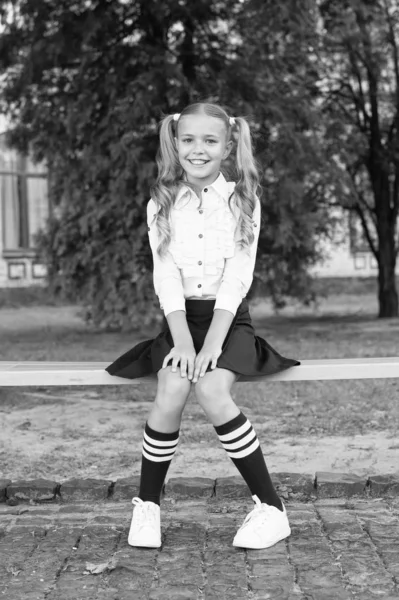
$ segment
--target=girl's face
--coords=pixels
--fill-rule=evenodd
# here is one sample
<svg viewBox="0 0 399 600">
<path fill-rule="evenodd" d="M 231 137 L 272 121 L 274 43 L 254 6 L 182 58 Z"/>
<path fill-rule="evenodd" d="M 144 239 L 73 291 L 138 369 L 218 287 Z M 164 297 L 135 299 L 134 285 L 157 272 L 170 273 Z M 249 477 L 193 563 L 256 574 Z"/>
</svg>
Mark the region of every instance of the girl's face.
<svg viewBox="0 0 399 600">
<path fill-rule="evenodd" d="M 232 141 L 226 142 L 227 134 L 225 124 L 221 119 L 201 114 L 187 115 L 180 118 L 178 125 L 177 138 L 175 138 L 178 153 L 179 161 L 187 176 L 187 180 L 201 190 L 215 181 L 219 174 L 221 162 L 229 156 L 232 146 Z"/>
</svg>

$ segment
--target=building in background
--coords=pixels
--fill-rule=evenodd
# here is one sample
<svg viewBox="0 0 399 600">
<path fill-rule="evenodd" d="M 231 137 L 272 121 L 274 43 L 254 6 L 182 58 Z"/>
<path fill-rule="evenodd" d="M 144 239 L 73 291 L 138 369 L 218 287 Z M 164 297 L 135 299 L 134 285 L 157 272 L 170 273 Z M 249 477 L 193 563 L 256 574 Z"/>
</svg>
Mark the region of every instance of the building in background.
<svg viewBox="0 0 399 600">
<path fill-rule="evenodd" d="M 29 156 L 21 155 L 6 145 L 6 133 L 2 132 L 0 136 L 0 287 L 20 287 L 41 284 L 45 281 L 46 273 L 46 266 L 38 261 L 35 250 L 35 235 L 45 225 L 50 209 L 48 193 L 47 171 L 44 164 L 34 164 Z"/>
<path fill-rule="evenodd" d="M 337 239 L 341 242 L 329 242 L 323 244 L 323 251 L 326 256 L 325 260 L 317 265 L 312 270 L 312 274 L 317 277 L 377 277 L 378 273 L 378 265 L 375 256 L 371 251 L 362 229 L 360 221 L 356 214 L 347 212 L 342 209 L 335 209 L 340 211 L 340 218 L 341 225 L 337 234 Z M 396 272 L 399 276 L 399 260 L 396 266 Z"/>
</svg>

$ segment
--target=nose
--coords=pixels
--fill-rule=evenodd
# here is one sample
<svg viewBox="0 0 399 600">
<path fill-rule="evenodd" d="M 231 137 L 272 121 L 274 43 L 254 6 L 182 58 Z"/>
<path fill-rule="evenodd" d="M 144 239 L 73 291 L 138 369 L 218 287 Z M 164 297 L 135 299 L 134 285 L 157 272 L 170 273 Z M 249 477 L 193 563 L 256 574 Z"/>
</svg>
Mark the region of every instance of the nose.
<svg viewBox="0 0 399 600">
<path fill-rule="evenodd" d="M 196 154 L 202 154 L 203 152 L 203 145 L 201 141 L 199 140 L 194 143 L 193 153 Z"/>
</svg>

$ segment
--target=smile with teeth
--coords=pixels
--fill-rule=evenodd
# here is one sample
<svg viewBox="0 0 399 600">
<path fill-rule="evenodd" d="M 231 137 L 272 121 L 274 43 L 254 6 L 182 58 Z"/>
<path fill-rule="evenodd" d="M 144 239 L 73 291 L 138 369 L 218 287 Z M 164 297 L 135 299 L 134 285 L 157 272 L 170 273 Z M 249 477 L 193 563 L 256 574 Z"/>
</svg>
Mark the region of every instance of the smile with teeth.
<svg viewBox="0 0 399 600">
<path fill-rule="evenodd" d="M 191 164 L 199 166 L 206 164 L 210 161 L 202 159 L 201 159 L 188 159 Z"/>
</svg>

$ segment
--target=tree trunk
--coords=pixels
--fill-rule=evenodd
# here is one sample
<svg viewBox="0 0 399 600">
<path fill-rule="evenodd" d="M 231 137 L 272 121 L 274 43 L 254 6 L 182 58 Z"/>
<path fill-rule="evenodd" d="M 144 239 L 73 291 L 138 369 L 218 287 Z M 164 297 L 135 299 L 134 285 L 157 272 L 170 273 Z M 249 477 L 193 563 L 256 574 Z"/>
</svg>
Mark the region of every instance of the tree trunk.
<svg viewBox="0 0 399 600">
<path fill-rule="evenodd" d="M 375 202 L 375 209 L 377 220 L 378 250 L 378 265 L 379 269 L 378 278 L 379 318 L 393 318 L 398 317 L 398 294 L 396 288 L 395 272 L 396 262 L 396 247 L 397 215 L 396 210 L 392 208 L 391 193 L 388 176 L 388 170 L 383 157 L 380 142 L 377 147 L 371 154 L 371 158 L 375 160 L 370 166 L 370 170 L 371 180 L 374 192 Z"/>
<path fill-rule="evenodd" d="M 380 261 L 379 259 L 378 287 L 379 311 L 379 318 L 390 318 L 399 316 L 398 309 L 398 295 L 396 287 L 395 270 L 395 258 L 394 245 L 390 239 L 380 239 L 379 248 Z"/>
<path fill-rule="evenodd" d="M 379 287 L 379 318 L 389 318 L 398 317 L 398 296 L 395 283 L 395 278 L 393 273 L 384 273 L 384 269 L 381 269 L 378 277 Z"/>
</svg>

